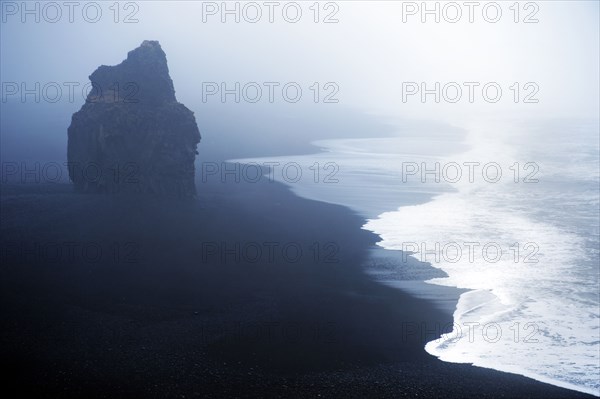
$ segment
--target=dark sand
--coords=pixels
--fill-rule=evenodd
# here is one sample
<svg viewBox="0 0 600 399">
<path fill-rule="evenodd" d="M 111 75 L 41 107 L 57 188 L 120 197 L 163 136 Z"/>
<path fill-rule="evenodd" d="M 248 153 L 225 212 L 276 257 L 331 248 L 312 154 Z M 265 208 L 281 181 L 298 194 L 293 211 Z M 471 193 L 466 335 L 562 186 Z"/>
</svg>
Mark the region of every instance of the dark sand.
<svg viewBox="0 0 600 399">
<path fill-rule="evenodd" d="M 298 198 L 282 185 L 264 182 L 258 183 L 222 184 L 215 182 L 200 187 L 199 201 L 189 202 L 72 194 L 69 186 L 3 186 L 1 204 L 2 261 L 0 287 L 3 322 L 0 355 L 9 372 L 4 378 L 21 396 L 31 392 L 44 397 L 391 397 L 492 398 L 523 397 L 550 398 L 587 396 L 515 375 L 470 366 L 445 363 L 427 354 L 422 347 L 452 321 L 450 315 L 433 307 L 430 303 L 372 281 L 361 269 L 377 237 L 360 229 L 363 221 L 346 208 Z M 221 260 L 218 246 L 231 250 Z M 293 250 L 300 248 L 303 254 L 297 258 Z M 255 261 L 257 247 L 264 253 Z"/>
</svg>

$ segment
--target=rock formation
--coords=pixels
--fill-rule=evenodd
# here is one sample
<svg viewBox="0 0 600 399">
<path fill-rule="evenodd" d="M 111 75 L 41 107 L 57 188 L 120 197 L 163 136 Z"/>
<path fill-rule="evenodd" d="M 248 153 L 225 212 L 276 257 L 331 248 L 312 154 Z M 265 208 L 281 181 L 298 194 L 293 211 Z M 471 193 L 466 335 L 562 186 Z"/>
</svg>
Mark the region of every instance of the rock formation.
<svg viewBox="0 0 600 399">
<path fill-rule="evenodd" d="M 200 137 L 193 112 L 176 101 L 174 86 L 169 74 L 166 56 L 157 41 L 144 41 L 141 46 L 129 52 L 126 60 L 115 66 L 100 66 L 90 77 L 92 88 L 82 108 L 74 114 L 68 132 L 68 165 L 70 178 L 77 190 L 84 192 L 132 193 L 155 194 L 163 196 L 192 197 L 196 195 L 194 176 L 194 162 Z"/>
</svg>

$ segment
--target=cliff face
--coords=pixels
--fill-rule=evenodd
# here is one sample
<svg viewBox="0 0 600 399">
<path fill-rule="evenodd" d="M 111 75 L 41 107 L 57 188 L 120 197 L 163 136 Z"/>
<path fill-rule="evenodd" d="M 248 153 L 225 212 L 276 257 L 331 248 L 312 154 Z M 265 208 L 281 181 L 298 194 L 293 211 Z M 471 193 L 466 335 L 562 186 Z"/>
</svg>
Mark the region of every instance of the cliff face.
<svg viewBox="0 0 600 399">
<path fill-rule="evenodd" d="M 74 114 L 68 132 L 68 156 L 70 178 L 77 190 L 84 192 L 118 192 L 152 194 L 181 197 L 192 197 L 196 195 L 194 179 L 194 162 L 200 134 L 192 111 L 176 101 L 174 87 L 168 71 L 166 56 L 157 41 L 144 41 L 141 46 L 129 52 L 126 60 L 115 66 L 100 66 L 90 77 L 93 86 L 82 108 Z"/>
</svg>

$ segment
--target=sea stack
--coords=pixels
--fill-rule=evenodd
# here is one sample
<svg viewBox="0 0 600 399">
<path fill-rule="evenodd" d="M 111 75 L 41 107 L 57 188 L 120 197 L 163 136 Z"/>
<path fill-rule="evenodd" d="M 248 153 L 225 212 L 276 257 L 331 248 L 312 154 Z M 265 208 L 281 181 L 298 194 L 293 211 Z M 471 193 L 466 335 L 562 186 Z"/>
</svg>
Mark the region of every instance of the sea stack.
<svg viewBox="0 0 600 399">
<path fill-rule="evenodd" d="M 135 193 L 179 197 L 194 197 L 196 193 L 194 178 L 194 163 L 197 153 L 196 149 L 201 137 L 193 112 L 177 101 L 173 83 L 169 75 L 166 56 L 158 41 L 144 41 L 141 46 L 129 52 L 126 60 L 115 66 L 101 66 L 89 76 L 92 88 L 82 108 L 74 114 L 68 132 L 68 165 L 70 178 L 77 190 L 83 192 L 118 193 Z"/>
</svg>

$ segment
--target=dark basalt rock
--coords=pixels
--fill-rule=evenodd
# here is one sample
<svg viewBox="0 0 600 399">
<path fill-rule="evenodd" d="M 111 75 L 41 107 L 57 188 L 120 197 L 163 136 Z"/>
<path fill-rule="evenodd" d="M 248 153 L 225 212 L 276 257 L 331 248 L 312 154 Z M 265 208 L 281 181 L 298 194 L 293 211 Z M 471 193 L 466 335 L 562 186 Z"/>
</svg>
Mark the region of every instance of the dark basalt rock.
<svg viewBox="0 0 600 399">
<path fill-rule="evenodd" d="M 129 52 L 126 60 L 115 66 L 100 66 L 90 77 L 93 87 L 81 109 L 73 115 L 71 124 L 68 130 L 68 156 L 69 176 L 76 189 L 83 192 L 133 193 L 154 194 L 163 196 L 194 197 L 196 193 L 194 178 L 194 161 L 197 153 L 196 149 L 201 137 L 192 111 L 176 101 L 174 86 L 169 74 L 166 56 L 157 41 L 144 41 L 141 46 Z"/>
</svg>

